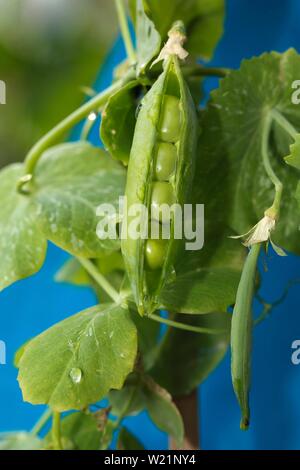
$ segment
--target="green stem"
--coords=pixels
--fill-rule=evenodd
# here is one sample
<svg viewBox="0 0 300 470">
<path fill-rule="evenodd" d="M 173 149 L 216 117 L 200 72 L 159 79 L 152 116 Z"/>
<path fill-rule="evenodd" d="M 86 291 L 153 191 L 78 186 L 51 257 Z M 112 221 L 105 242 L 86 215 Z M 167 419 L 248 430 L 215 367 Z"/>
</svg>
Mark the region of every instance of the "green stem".
<svg viewBox="0 0 300 470">
<path fill-rule="evenodd" d="M 88 117 L 84 123 L 82 128 L 80 136 L 80 140 L 87 140 L 92 129 L 95 123 L 96 118 L 94 119 L 90 119 L 90 115 L 93 113 L 90 113 Z"/>
<path fill-rule="evenodd" d="M 272 118 L 280 125 L 280 127 L 284 130 L 291 136 L 294 141 L 295 139 L 297 134 L 297 130 L 294 127 L 280 112 L 275 109 L 273 109 L 271 113 Z"/>
<path fill-rule="evenodd" d="M 128 25 L 126 12 L 124 2 L 124 0 L 115 0 L 116 8 L 118 16 L 119 23 L 126 51 L 128 58 L 131 64 L 135 64 L 136 62 L 136 54 L 133 45 Z"/>
<path fill-rule="evenodd" d="M 100 272 L 91 260 L 79 257 L 77 258 L 80 263 L 90 275 L 97 283 L 111 298 L 114 302 L 118 303 L 120 302 L 120 298 L 119 294 L 114 288 Z"/>
<path fill-rule="evenodd" d="M 60 413 L 58 412 L 53 411 L 52 433 L 52 440 L 53 442 L 54 450 L 63 450 L 63 448 L 61 440 L 61 430 Z"/>
<path fill-rule="evenodd" d="M 45 410 L 45 411 L 41 416 L 30 432 L 34 435 L 38 435 L 39 433 L 46 424 L 52 415 L 52 410 L 49 408 Z"/>
<path fill-rule="evenodd" d="M 186 331 L 205 334 L 221 334 L 225 332 L 225 330 L 220 330 L 194 326 L 183 323 L 168 319 L 166 319 L 154 314 L 148 314 L 147 317 L 157 322 Z"/>
<path fill-rule="evenodd" d="M 223 78 L 227 76 L 230 72 L 231 70 L 226 68 L 216 67 L 206 67 L 199 65 L 197 66 L 191 66 L 183 67 L 182 70 L 184 75 L 187 76 L 195 76 L 193 77 L 202 76 L 209 76 Z"/>
<path fill-rule="evenodd" d="M 76 257 L 80 263 L 90 275 L 97 283 L 111 298 L 115 303 L 120 303 L 120 295 L 101 273 L 98 270 L 91 260 L 79 257 Z M 156 315 L 150 314 L 147 317 L 153 320 L 173 327 L 187 331 L 199 333 L 210 334 L 221 334 L 225 332 L 225 330 L 220 330 L 198 327 L 193 326 L 160 317 Z"/>
<path fill-rule="evenodd" d="M 44 151 L 55 142 L 69 130 L 92 112 L 99 109 L 103 105 L 104 105 L 111 95 L 121 88 L 123 84 L 131 78 L 129 74 L 127 77 L 118 81 L 106 89 L 84 104 L 63 120 L 44 136 L 34 145 L 25 158 L 25 171 L 26 175 L 31 175 L 39 159 Z"/>
<path fill-rule="evenodd" d="M 272 205 L 264 214 L 275 219 L 277 219 L 279 215 L 283 186 L 281 182 L 275 173 L 271 165 L 269 155 L 269 138 L 271 129 L 272 119 L 272 114 L 267 116 L 265 122 L 263 130 L 262 139 L 262 145 L 261 149 L 262 153 L 262 159 L 265 170 L 269 178 L 274 185 L 275 189 L 275 195 L 274 200 Z"/>
</svg>

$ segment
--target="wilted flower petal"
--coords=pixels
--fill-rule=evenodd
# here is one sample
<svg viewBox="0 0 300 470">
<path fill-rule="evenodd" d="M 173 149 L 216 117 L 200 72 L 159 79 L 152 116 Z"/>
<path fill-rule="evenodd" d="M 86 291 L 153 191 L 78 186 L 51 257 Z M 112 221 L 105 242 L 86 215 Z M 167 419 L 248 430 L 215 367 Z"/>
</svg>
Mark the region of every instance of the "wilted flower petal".
<svg viewBox="0 0 300 470">
<path fill-rule="evenodd" d="M 167 42 L 161 51 L 157 59 L 153 62 L 152 66 L 158 62 L 166 59 L 172 55 L 176 55 L 178 57 L 182 60 L 186 59 L 189 53 L 182 47 L 186 40 L 186 36 L 179 30 L 175 28 L 171 30 L 168 34 L 169 38 Z"/>
<path fill-rule="evenodd" d="M 250 235 L 243 244 L 248 247 L 254 244 L 255 244 L 267 241 L 270 239 L 270 235 L 273 230 L 274 230 L 276 222 L 275 219 L 267 215 L 265 215 L 258 223 L 254 228 L 253 226 L 253 230 Z"/>
</svg>

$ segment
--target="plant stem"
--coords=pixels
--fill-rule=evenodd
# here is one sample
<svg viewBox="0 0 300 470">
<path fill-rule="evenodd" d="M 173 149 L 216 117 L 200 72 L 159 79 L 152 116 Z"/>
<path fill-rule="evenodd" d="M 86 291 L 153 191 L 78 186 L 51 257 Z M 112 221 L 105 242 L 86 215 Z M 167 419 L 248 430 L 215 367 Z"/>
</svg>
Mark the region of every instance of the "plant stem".
<svg viewBox="0 0 300 470">
<path fill-rule="evenodd" d="M 114 288 L 100 272 L 91 260 L 79 257 L 77 257 L 77 258 L 80 263 L 97 283 L 111 298 L 114 302 L 118 303 L 120 302 L 120 298 L 119 294 Z"/>
<path fill-rule="evenodd" d="M 262 139 L 262 145 L 261 149 L 262 153 L 262 158 L 265 170 L 269 178 L 274 185 L 275 189 L 275 195 L 274 200 L 272 205 L 264 214 L 267 215 L 275 219 L 277 219 L 279 215 L 283 186 L 281 182 L 275 173 L 271 165 L 269 157 L 269 139 L 271 128 L 272 118 L 272 114 L 267 116 L 265 122 L 263 130 Z"/>
<path fill-rule="evenodd" d="M 117 11 L 119 24 L 125 47 L 128 58 L 131 64 L 135 64 L 136 62 L 136 54 L 133 45 L 128 24 L 126 12 L 124 2 L 124 0 L 115 0 L 116 8 Z"/>
<path fill-rule="evenodd" d="M 80 140 L 87 140 L 92 129 L 94 125 L 97 118 L 97 117 L 96 113 L 90 113 L 83 125 L 80 136 Z"/>
<path fill-rule="evenodd" d="M 49 408 L 45 410 L 45 411 L 41 416 L 30 432 L 34 435 L 38 435 L 39 433 L 48 421 L 52 415 L 52 410 Z"/>
<path fill-rule="evenodd" d="M 120 295 L 109 282 L 99 271 L 92 261 L 88 259 L 77 257 L 77 258 L 80 263 L 90 275 L 97 283 L 111 298 L 115 303 L 120 303 Z M 198 333 L 207 334 L 222 334 L 226 330 L 221 330 L 205 328 L 197 327 L 189 325 L 168 319 L 163 318 L 153 314 L 149 314 L 147 317 L 153 320 L 167 325 L 173 327 L 187 331 Z"/>
<path fill-rule="evenodd" d="M 44 136 L 34 145 L 25 158 L 25 174 L 31 175 L 40 157 L 44 151 L 75 125 L 91 113 L 91 112 L 96 111 L 103 105 L 104 105 L 111 95 L 117 91 L 125 83 L 131 79 L 130 74 L 123 79 L 119 80 L 102 92 L 98 94 L 93 98 L 84 104 L 64 119 Z"/>
<path fill-rule="evenodd" d="M 197 390 L 192 391 L 189 395 L 177 397 L 173 397 L 173 400 L 181 415 L 184 423 L 185 433 L 183 444 L 181 449 L 178 448 L 174 440 L 170 439 L 170 450 L 198 450 L 200 446 L 199 417 L 199 410 L 198 395 Z"/>
<path fill-rule="evenodd" d="M 275 109 L 274 108 L 271 112 L 271 115 L 274 120 L 279 124 L 281 128 L 285 130 L 294 140 L 296 138 L 297 132 L 293 125 L 278 111 Z"/>
<path fill-rule="evenodd" d="M 148 314 L 147 317 L 157 322 L 165 324 L 172 327 L 191 332 L 206 334 L 221 334 L 225 332 L 225 330 L 221 330 L 206 328 L 198 327 L 179 322 L 172 320 L 163 318 L 157 315 L 153 314 Z"/>
<path fill-rule="evenodd" d="M 54 450 L 63 450 L 61 439 L 61 428 L 60 417 L 60 413 L 58 412 L 53 411 L 52 433 L 52 438 L 53 442 Z"/>
<path fill-rule="evenodd" d="M 191 66 L 183 67 L 182 70 L 184 75 L 187 76 L 209 76 L 223 78 L 227 76 L 230 72 L 230 69 L 218 67 L 206 67 L 199 65 L 197 66 Z"/>
</svg>

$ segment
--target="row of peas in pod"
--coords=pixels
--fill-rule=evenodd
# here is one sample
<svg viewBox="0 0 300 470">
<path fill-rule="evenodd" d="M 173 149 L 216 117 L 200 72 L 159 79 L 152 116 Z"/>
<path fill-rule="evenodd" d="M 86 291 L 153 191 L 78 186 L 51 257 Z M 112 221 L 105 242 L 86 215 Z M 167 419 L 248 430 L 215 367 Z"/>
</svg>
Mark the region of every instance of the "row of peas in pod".
<svg viewBox="0 0 300 470">
<path fill-rule="evenodd" d="M 187 85 L 184 81 L 177 57 L 172 56 L 164 63 L 164 70 L 143 99 L 137 120 L 128 168 L 126 190 L 127 206 L 125 216 L 126 221 L 122 229 L 122 251 L 133 294 L 140 314 L 150 313 L 158 307 L 157 299 L 161 290 L 170 277 L 179 249 L 180 242 L 174 239 L 174 213 L 170 208 L 176 203 L 183 207 L 192 185 L 197 136 L 197 121 L 195 107 Z M 147 237 L 133 235 L 131 231 L 133 225 L 140 228 L 141 235 L 146 227 Z M 148 210 L 139 212 L 133 209 L 140 204 Z M 163 230 L 164 225 L 168 225 L 168 231 Z M 163 211 L 165 205 L 169 210 Z"/>
<path fill-rule="evenodd" d="M 162 268 L 167 248 L 167 241 L 162 236 L 162 230 L 158 227 L 160 239 L 153 239 L 153 226 L 158 222 L 165 224 L 170 223 L 170 217 L 172 213 L 168 211 L 164 214 L 159 210 L 165 203 L 169 208 L 174 204 L 176 200 L 173 186 L 171 180 L 175 172 L 177 163 L 177 150 L 176 143 L 179 138 L 181 120 L 180 101 L 177 96 L 167 95 L 163 98 L 161 117 L 158 127 L 158 138 L 160 139 L 157 144 L 153 178 L 151 198 L 151 217 L 154 217 L 150 220 L 149 229 L 149 238 L 146 243 L 145 251 L 146 261 L 146 266 L 151 270 Z"/>
</svg>

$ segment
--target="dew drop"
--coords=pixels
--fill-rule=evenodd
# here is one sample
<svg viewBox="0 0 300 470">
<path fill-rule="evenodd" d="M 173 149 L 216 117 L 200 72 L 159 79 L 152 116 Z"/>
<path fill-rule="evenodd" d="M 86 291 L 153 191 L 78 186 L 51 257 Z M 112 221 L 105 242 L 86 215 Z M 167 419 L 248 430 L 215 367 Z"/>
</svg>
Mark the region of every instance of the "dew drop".
<svg viewBox="0 0 300 470">
<path fill-rule="evenodd" d="M 70 377 L 73 383 L 78 384 L 81 382 L 83 373 L 81 372 L 83 371 L 79 368 L 72 368 L 69 374 Z"/>
<path fill-rule="evenodd" d="M 97 118 L 97 114 L 95 112 L 91 112 L 88 116 L 88 120 L 92 122 L 96 120 Z"/>
</svg>

